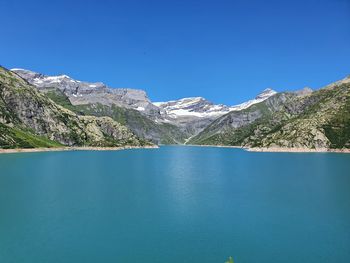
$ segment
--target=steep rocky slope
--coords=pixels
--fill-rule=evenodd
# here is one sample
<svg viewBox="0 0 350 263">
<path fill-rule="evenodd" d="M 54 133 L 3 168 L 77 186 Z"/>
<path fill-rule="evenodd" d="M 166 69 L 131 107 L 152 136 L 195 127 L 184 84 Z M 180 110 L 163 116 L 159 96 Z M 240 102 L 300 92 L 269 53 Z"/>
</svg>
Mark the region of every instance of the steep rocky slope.
<svg viewBox="0 0 350 263">
<path fill-rule="evenodd" d="M 151 103 L 147 96 L 145 91 L 141 90 L 125 88 L 111 88 L 101 82 L 92 83 L 76 80 L 66 75 L 50 76 L 23 69 L 10 69 L 14 72 L 26 80 L 31 84 L 37 87 L 39 90 L 47 88 L 57 88 L 67 95 L 73 105 L 82 105 L 98 103 L 105 105 L 117 105 L 117 106 L 129 108 L 141 111 L 147 115 L 156 117 L 159 113 L 159 109 Z"/>
<path fill-rule="evenodd" d="M 128 89 L 112 89 L 101 83 L 91 83 L 75 80 L 65 75 L 55 76 L 48 76 L 26 70 L 15 69 L 12 73 L 2 69 L 2 79 L 0 109 L 0 132 L 0 143 L 8 141 L 30 141 L 32 145 L 57 145 L 57 143 L 68 145 L 115 145 L 117 140 L 119 144 L 140 144 L 145 143 L 134 135 L 161 144 L 194 144 L 225 145 L 270 148 L 274 147 L 293 148 L 329 149 L 350 148 L 350 101 L 349 103 L 350 77 L 337 82 L 315 92 L 308 88 L 295 92 L 277 93 L 270 89 L 266 89 L 254 99 L 236 106 L 216 105 L 201 97 L 187 98 L 167 102 L 151 103 L 144 91 Z M 36 89 L 18 76 L 19 75 L 35 86 Z"/>
<path fill-rule="evenodd" d="M 135 145 L 144 145 L 146 142 L 137 138 L 129 129 L 107 117 L 98 118 L 90 116 L 79 116 L 69 110 L 58 105 L 41 93 L 18 75 L 1 67 L 0 68 L 0 127 L 1 131 L 0 140 L 0 148 L 27 147 L 51 147 L 59 145 L 78 146 L 112 146 Z"/>
<path fill-rule="evenodd" d="M 253 105 L 246 109 L 239 111 L 233 111 L 217 119 L 199 134 L 191 139 L 188 143 L 197 144 L 228 145 L 250 147 L 276 147 L 299 148 L 310 148 L 314 149 L 325 148 L 350 148 L 349 142 L 350 138 L 350 105 L 350 84 L 349 77 L 317 91 L 304 90 L 303 92 L 287 93 L 279 93 L 258 104 Z"/>
<path fill-rule="evenodd" d="M 68 97 L 61 90 L 54 88 L 45 88 L 40 91 L 58 104 L 73 111 L 79 115 L 90 115 L 100 117 L 107 116 L 130 129 L 135 134 L 140 137 L 158 144 L 182 144 L 189 135 L 176 126 L 169 123 L 155 121 L 136 110 L 118 106 L 114 104 L 110 105 L 104 105 L 100 103 L 96 103 L 77 105 L 73 105 Z"/>
<path fill-rule="evenodd" d="M 153 103 L 161 109 L 161 116 L 170 123 L 180 127 L 191 135 L 195 135 L 202 130 L 213 121 L 221 116 L 233 111 L 239 111 L 247 108 L 252 105 L 256 104 L 263 101 L 277 93 L 271 89 L 267 89 L 256 96 L 256 98 L 235 106 L 228 106 L 221 104 L 215 104 L 201 97 L 194 97 L 165 102 L 159 102 Z"/>
<path fill-rule="evenodd" d="M 110 88 L 101 82 L 92 83 L 76 80 L 66 75 L 49 76 L 23 69 L 12 69 L 12 71 L 19 75 L 38 88 L 38 90 L 50 96 L 57 103 L 81 115 L 108 116 L 128 127 L 133 132 L 140 137 L 158 144 L 180 144 L 184 143 L 191 137 L 197 134 L 213 121 L 219 117 L 231 111 L 238 111 L 265 100 L 276 93 L 275 91 L 268 89 L 261 93 L 254 99 L 235 106 L 230 107 L 225 105 L 215 104 L 201 97 L 191 98 L 186 98 L 179 100 L 160 103 L 152 103 L 148 98 L 145 91 L 133 89 Z"/>
<path fill-rule="evenodd" d="M 45 75 L 28 70 L 20 69 L 12 69 L 12 71 L 19 75 L 38 88 L 38 90 L 50 96 L 57 103 L 81 115 L 107 116 L 128 127 L 133 133 L 142 138 L 158 144 L 182 144 L 189 135 L 184 131 L 163 118 L 160 114 L 160 109 L 150 102 L 144 90 L 115 88 L 111 88 L 100 82 L 92 83 L 76 80 L 66 75 L 52 76 Z"/>
</svg>

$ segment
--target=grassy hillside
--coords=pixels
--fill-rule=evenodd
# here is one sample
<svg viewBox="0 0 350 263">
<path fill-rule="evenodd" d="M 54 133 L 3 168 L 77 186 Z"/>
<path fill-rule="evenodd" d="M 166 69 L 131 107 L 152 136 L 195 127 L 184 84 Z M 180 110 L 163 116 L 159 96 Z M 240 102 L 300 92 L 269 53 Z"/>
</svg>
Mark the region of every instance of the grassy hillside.
<svg viewBox="0 0 350 263">
<path fill-rule="evenodd" d="M 287 147 L 291 148 L 295 147 L 300 148 L 304 147 L 309 148 L 350 148 L 350 85 L 348 82 L 342 83 L 341 82 L 336 85 L 331 85 L 323 89 L 314 92 L 310 94 L 300 96 L 294 93 L 279 93 L 265 101 L 252 106 L 245 110 L 236 112 L 232 112 L 216 120 L 200 133 L 189 141 L 190 144 L 227 145 L 250 147 Z"/>
<path fill-rule="evenodd" d="M 57 104 L 46 95 L 41 93 L 34 87 L 30 85 L 23 79 L 16 74 L 0 67 L 0 121 L 1 127 L 0 144 L 0 148 L 37 147 L 53 147 L 62 145 L 75 146 L 97 146 L 101 147 L 108 146 L 142 145 L 149 143 L 136 137 L 129 129 L 107 117 L 80 116 L 71 111 Z"/>
<path fill-rule="evenodd" d="M 35 148 L 42 147 L 46 148 L 59 147 L 64 145 L 57 142 L 50 140 L 43 136 L 34 135 L 33 132 L 9 127 L 1 123 L 0 124 L 0 148 L 6 149 L 15 148 Z"/>
<path fill-rule="evenodd" d="M 61 91 L 57 89 L 48 89 L 44 91 L 46 95 L 56 103 L 81 115 L 89 115 L 101 117 L 106 115 L 119 123 L 126 126 L 137 135 L 142 138 L 153 141 L 153 142 L 163 144 L 182 144 L 189 135 L 173 125 L 165 123 L 158 123 L 148 118 L 135 109 L 128 109 L 114 105 L 109 106 L 100 104 L 72 105 L 68 97 Z"/>
</svg>

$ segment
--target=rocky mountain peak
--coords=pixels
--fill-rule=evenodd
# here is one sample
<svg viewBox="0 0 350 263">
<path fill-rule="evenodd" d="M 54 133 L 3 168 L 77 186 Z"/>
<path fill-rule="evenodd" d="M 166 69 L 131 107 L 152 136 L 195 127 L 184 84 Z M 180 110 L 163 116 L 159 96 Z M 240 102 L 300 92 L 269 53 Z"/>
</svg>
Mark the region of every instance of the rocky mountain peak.
<svg viewBox="0 0 350 263">
<path fill-rule="evenodd" d="M 309 87 L 304 87 L 303 89 L 295 91 L 296 94 L 300 96 L 304 96 L 312 93 L 314 91 Z"/>
<path fill-rule="evenodd" d="M 159 117 L 159 109 L 150 102 L 145 91 L 136 89 L 122 88 L 111 88 L 101 82 L 88 82 L 76 80 L 66 75 L 50 76 L 23 69 L 12 69 L 16 74 L 25 79 L 31 84 L 35 86 L 40 90 L 50 89 L 55 88 L 60 90 L 66 94 L 73 105 L 99 104 L 106 105 L 114 105 L 137 110 L 147 115 L 151 115 L 155 118 Z"/>
<path fill-rule="evenodd" d="M 213 104 L 202 97 L 188 97 L 186 98 L 181 98 L 181 99 L 164 102 L 154 102 L 153 104 L 159 107 L 166 108 L 164 107 L 182 108 L 186 108 L 191 107 L 195 105 L 202 104 Z"/>
<path fill-rule="evenodd" d="M 270 88 L 267 88 L 257 95 L 255 99 L 266 99 L 277 93 L 277 92 Z"/>
<path fill-rule="evenodd" d="M 245 109 L 251 106 L 251 105 L 259 103 L 269 98 L 277 93 L 277 92 L 269 88 L 268 88 L 264 90 L 255 97 L 255 99 L 249 100 L 241 104 L 230 107 L 231 111 L 237 111 Z"/>
<path fill-rule="evenodd" d="M 196 118 L 209 119 L 216 118 L 225 114 L 231 111 L 235 111 L 240 110 L 247 108 L 252 105 L 260 102 L 272 96 L 278 92 L 268 88 L 256 96 L 256 98 L 235 106 L 229 106 L 221 104 L 215 104 L 202 97 L 191 97 L 165 102 L 158 102 L 152 103 L 159 107 L 165 119 L 169 117 L 178 120 L 186 118 L 186 122 L 192 122 L 191 118 Z"/>
<path fill-rule="evenodd" d="M 182 98 L 182 99 L 165 102 L 155 102 L 154 105 L 158 106 L 161 110 L 169 116 L 175 118 L 184 117 L 188 117 L 190 116 L 198 118 L 203 118 L 211 116 L 219 116 L 228 112 L 229 112 L 229 107 L 221 104 L 215 105 L 211 102 L 202 97 L 190 97 L 186 98 Z"/>
<path fill-rule="evenodd" d="M 331 83 L 328 85 L 322 88 L 322 89 L 329 88 L 335 88 L 340 85 L 347 84 L 349 84 L 350 82 L 350 75 L 349 75 L 344 78 L 335 82 Z"/>
<path fill-rule="evenodd" d="M 346 83 L 350 83 L 350 75 L 346 76 L 342 81 L 341 79 L 341 82 Z"/>
<path fill-rule="evenodd" d="M 41 74 L 33 71 L 32 71 L 24 69 L 19 68 L 15 68 L 10 70 L 15 73 L 21 77 L 25 79 L 29 82 L 31 81 L 28 81 L 36 78 L 39 78 L 44 75 Z"/>
</svg>

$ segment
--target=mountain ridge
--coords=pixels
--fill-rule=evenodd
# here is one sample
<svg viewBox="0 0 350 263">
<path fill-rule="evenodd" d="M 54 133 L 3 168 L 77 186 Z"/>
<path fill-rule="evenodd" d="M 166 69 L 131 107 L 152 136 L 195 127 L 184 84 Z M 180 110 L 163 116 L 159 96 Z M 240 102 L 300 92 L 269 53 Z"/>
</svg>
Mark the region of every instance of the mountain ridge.
<svg viewBox="0 0 350 263">
<path fill-rule="evenodd" d="M 203 129 L 216 118 L 225 114 L 232 110 L 239 110 L 259 102 L 276 93 L 270 89 L 265 90 L 254 99 L 235 106 L 228 106 L 221 104 L 215 104 L 201 97 L 193 98 L 184 98 L 183 100 L 192 105 L 183 105 L 176 111 L 170 111 L 165 105 L 177 104 L 181 100 L 165 102 L 164 104 L 150 101 L 145 91 L 136 89 L 110 88 L 102 82 L 87 82 L 73 79 L 67 75 L 63 74 L 55 76 L 51 76 L 25 69 L 15 68 L 11 70 L 26 80 L 31 84 L 37 87 L 40 92 L 52 94 L 51 99 L 65 100 L 64 95 L 68 98 L 70 106 L 65 102 L 65 106 L 79 114 L 87 114 L 97 116 L 108 116 L 119 122 L 123 119 L 125 125 L 140 137 L 158 144 L 182 144 L 190 137 L 195 135 Z M 192 100 L 197 100 L 193 103 L 189 103 Z M 139 122 L 134 121 L 135 117 Z"/>
<path fill-rule="evenodd" d="M 338 149 L 350 149 L 350 91 L 350 77 L 331 83 L 323 88 L 314 91 L 307 87 L 300 90 L 289 92 L 277 92 L 271 89 L 265 89 L 253 99 L 234 106 L 213 103 L 202 97 L 192 97 L 164 102 L 152 102 L 145 91 L 133 89 L 113 89 L 100 82 L 91 83 L 75 80 L 66 75 L 50 76 L 23 69 L 13 69 L 13 73 L 26 80 L 29 85 L 35 86 L 40 93 L 62 107 L 77 115 L 79 120 L 86 124 L 92 121 L 94 125 L 101 126 L 103 121 L 113 121 L 120 125 L 128 127 L 132 133 L 141 138 L 152 141 L 158 144 L 185 144 L 231 146 L 254 148 L 279 148 Z M 0 128 L 9 133 L 9 126 Z M 97 117 L 101 119 L 92 119 Z"/>
<path fill-rule="evenodd" d="M 129 129 L 107 117 L 98 118 L 91 116 L 79 116 L 67 109 L 55 103 L 18 75 L 0 66 L 0 127 L 2 131 L 0 138 L 1 148 L 16 148 L 20 147 L 24 148 L 39 147 L 56 147 L 60 145 L 73 146 L 82 146 L 111 147 L 130 145 L 135 146 L 149 145 L 149 143 L 136 137 Z"/>
<path fill-rule="evenodd" d="M 319 149 L 346 149 L 350 148 L 350 82 L 337 82 L 337 84 L 331 84 L 319 90 L 306 94 L 299 94 L 295 92 L 289 92 L 279 93 L 271 97 L 265 101 L 239 112 L 232 112 L 223 116 L 212 123 L 204 130 L 188 142 L 190 144 L 231 145 L 252 148 L 296 148 Z"/>
</svg>

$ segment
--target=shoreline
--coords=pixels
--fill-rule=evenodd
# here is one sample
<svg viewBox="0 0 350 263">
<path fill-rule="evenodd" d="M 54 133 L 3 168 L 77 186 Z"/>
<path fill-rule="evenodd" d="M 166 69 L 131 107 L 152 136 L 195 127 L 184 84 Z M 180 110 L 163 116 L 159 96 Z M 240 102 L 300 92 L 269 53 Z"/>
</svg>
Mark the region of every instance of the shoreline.
<svg viewBox="0 0 350 263">
<path fill-rule="evenodd" d="M 117 151 L 131 149 L 155 149 L 160 148 L 156 145 L 152 145 L 148 146 L 132 146 L 110 147 L 64 147 L 42 148 L 24 148 L 4 149 L 0 149 L 0 154 L 21 153 L 45 152 L 53 152 L 74 151 Z"/>
<path fill-rule="evenodd" d="M 241 149 L 245 149 L 245 148 L 241 146 L 237 146 L 223 145 L 195 145 L 185 144 L 182 146 L 198 147 L 208 147 L 223 148 L 232 148 Z"/>
<path fill-rule="evenodd" d="M 166 145 L 151 145 L 147 146 L 132 146 L 110 147 L 64 147 L 42 148 L 24 148 L 4 149 L 0 149 L 0 154 L 21 153 L 49 152 L 75 151 L 116 151 L 132 149 L 157 149 L 161 146 L 168 146 Z M 298 148 L 274 147 L 269 148 L 263 147 L 258 147 L 252 148 L 239 146 L 217 145 L 188 145 L 175 145 L 178 146 L 203 147 L 224 148 L 230 148 L 241 149 L 246 151 L 251 152 L 290 153 L 343 153 L 348 154 L 350 153 L 350 149 L 332 149 L 322 148 L 318 149 Z"/>
<path fill-rule="evenodd" d="M 334 149 L 322 148 L 318 149 L 300 148 L 293 148 L 279 147 L 263 148 L 258 147 L 254 148 L 242 148 L 246 150 L 246 151 L 253 152 L 271 152 L 290 153 L 345 153 L 349 154 L 350 153 L 350 149 Z"/>
<path fill-rule="evenodd" d="M 254 147 L 252 148 L 248 147 L 236 146 L 216 145 L 185 145 L 183 146 L 204 147 L 227 148 L 231 148 L 242 149 L 249 152 L 270 152 L 291 153 L 345 153 L 349 154 L 350 153 L 350 149 L 335 149 L 321 148 L 317 149 L 301 148 L 297 148 L 277 147 L 272 147 L 268 148 L 264 147 Z"/>
</svg>

